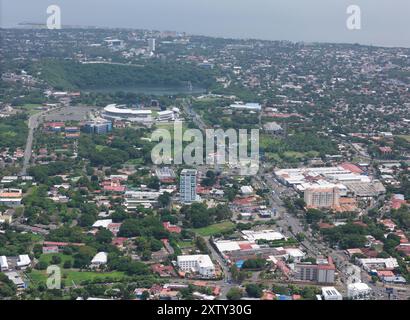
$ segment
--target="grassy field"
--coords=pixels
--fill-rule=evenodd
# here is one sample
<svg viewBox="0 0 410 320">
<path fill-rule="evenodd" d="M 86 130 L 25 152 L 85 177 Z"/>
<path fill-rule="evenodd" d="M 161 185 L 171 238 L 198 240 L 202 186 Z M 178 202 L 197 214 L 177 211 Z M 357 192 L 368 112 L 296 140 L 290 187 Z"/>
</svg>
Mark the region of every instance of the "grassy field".
<svg viewBox="0 0 410 320">
<path fill-rule="evenodd" d="M 410 142 L 410 135 L 399 135 L 399 137 L 404 139 L 409 142 Z"/>
<path fill-rule="evenodd" d="M 57 256 L 60 257 L 62 263 L 58 264 L 62 267 L 65 262 L 68 261 L 73 261 L 73 257 L 70 255 L 66 255 L 62 253 L 56 253 L 54 254 L 42 254 L 39 259 L 39 261 L 42 261 L 50 265 L 53 263 L 51 261 L 53 256 Z"/>
<path fill-rule="evenodd" d="M 128 160 L 126 163 L 126 164 L 131 165 L 140 165 L 144 164 L 144 163 L 143 159 L 130 159 L 132 160 Z"/>
<path fill-rule="evenodd" d="M 284 156 L 290 158 L 295 158 L 300 159 L 304 157 L 305 155 L 304 153 L 291 151 L 287 151 L 283 153 Z"/>
<path fill-rule="evenodd" d="M 73 286 L 73 280 L 76 285 L 81 284 L 82 281 L 93 280 L 100 280 L 104 281 L 108 278 L 110 278 L 110 281 L 117 281 L 121 280 L 124 276 L 124 272 L 105 272 L 99 273 L 101 272 L 84 271 L 66 270 L 62 270 L 62 282 L 67 286 Z M 46 284 L 47 278 L 48 276 L 46 271 L 33 270 L 28 274 L 29 280 L 30 278 L 32 284 L 37 285 L 42 284 Z"/>
<path fill-rule="evenodd" d="M 226 221 L 224 222 L 197 229 L 193 229 L 194 232 L 202 236 L 210 236 L 233 229 L 235 225 L 231 222 L 230 221 Z"/>
<path fill-rule="evenodd" d="M 107 147 L 103 145 L 96 145 L 95 148 L 97 151 L 101 151 Z"/>
<path fill-rule="evenodd" d="M 193 242 L 187 241 L 181 241 L 177 242 L 178 246 L 182 249 L 189 248 L 194 246 Z"/>
<path fill-rule="evenodd" d="M 30 116 L 40 112 L 43 110 L 39 109 L 43 106 L 40 104 L 26 104 L 22 106 L 21 109 L 28 113 Z"/>
</svg>

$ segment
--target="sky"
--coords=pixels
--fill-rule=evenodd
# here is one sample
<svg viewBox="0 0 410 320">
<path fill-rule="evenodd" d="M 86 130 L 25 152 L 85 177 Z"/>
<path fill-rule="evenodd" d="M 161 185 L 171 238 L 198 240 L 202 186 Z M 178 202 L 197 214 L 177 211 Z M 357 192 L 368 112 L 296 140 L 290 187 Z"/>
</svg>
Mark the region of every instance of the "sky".
<svg viewBox="0 0 410 320">
<path fill-rule="evenodd" d="M 410 0 L 0 0 L 0 26 L 5 27 L 12 27 L 21 22 L 30 22 L 45 23 L 47 18 L 46 8 L 54 3 L 60 6 L 62 24 L 71 25 L 110 27 L 180 31 L 198 35 L 219 36 L 229 38 L 251 38 L 271 40 L 282 40 L 316 42 L 356 43 L 386 46 L 395 46 L 410 47 Z M 349 16 L 346 11 L 350 5 L 358 5 L 361 10 L 361 30 L 349 30 L 345 24 Z"/>
</svg>

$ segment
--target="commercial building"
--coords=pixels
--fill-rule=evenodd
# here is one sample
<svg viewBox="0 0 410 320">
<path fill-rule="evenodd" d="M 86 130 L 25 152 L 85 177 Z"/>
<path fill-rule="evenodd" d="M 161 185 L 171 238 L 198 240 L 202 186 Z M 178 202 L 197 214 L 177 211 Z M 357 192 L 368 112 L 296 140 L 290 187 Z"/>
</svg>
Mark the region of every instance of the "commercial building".
<svg viewBox="0 0 410 320">
<path fill-rule="evenodd" d="M 293 261 L 299 260 L 299 256 L 304 254 L 296 251 L 299 249 L 289 248 L 275 247 L 271 247 L 268 245 L 259 245 L 253 241 L 243 240 L 217 240 L 213 242 L 215 246 L 220 253 L 223 258 L 229 263 L 233 263 L 246 260 L 258 258 L 269 259 L 272 257 L 276 257 L 279 259 L 287 259 L 293 255 L 297 258 Z M 295 251 L 291 250 L 294 249 Z"/>
<path fill-rule="evenodd" d="M 331 188 L 325 187 L 310 187 L 304 191 L 304 200 L 308 208 L 334 208 L 339 207 L 339 202 L 340 196 L 339 189 L 336 187 Z"/>
<path fill-rule="evenodd" d="M 0 190 L 0 205 L 3 205 L 7 207 L 16 207 L 21 205 L 22 197 L 22 190 L 20 189 L 16 189 L 6 188 L 8 189 L 4 189 Z"/>
<path fill-rule="evenodd" d="M 289 186 L 292 186 L 295 190 L 303 192 L 307 187 L 320 187 L 326 185 L 329 187 L 333 187 L 338 184 L 339 189 L 343 189 L 342 185 L 346 182 L 371 182 L 370 178 L 367 176 L 359 173 L 353 169 L 351 164 L 350 166 L 342 165 L 334 167 L 315 167 L 309 168 L 281 169 L 275 171 L 275 175 L 279 181 Z"/>
<path fill-rule="evenodd" d="M 348 284 L 347 289 L 347 295 L 349 299 L 358 300 L 368 300 L 370 299 L 371 289 L 366 283 L 359 282 L 355 283 Z"/>
<path fill-rule="evenodd" d="M 251 242 L 256 242 L 259 240 L 271 241 L 280 240 L 286 239 L 286 238 L 282 233 L 274 231 L 275 230 L 267 230 L 255 231 L 249 230 L 246 230 L 242 231 L 243 238 Z"/>
<path fill-rule="evenodd" d="M 215 267 L 212 261 L 208 255 L 184 255 L 177 257 L 177 264 L 180 270 L 186 272 L 197 273 L 206 278 L 211 278 L 215 276 Z"/>
<path fill-rule="evenodd" d="M 182 203 L 186 203 L 188 204 L 196 201 L 197 196 L 196 189 L 197 180 L 196 175 L 197 177 L 197 171 L 192 169 L 185 169 L 181 171 L 180 180 L 180 199 Z"/>
<path fill-rule="evenodd" d="M 137 122 L 147 124 L 149 124 L 153 122 L 152 114 L 152 110 L 140 109 L 130 109 L 123 105 L 110 104 L 105 107 L 102 116 L 105 119 L 113 121 L 122 121 Z"/>
<path fill-rule="evenodd" d="M 362 266 L 365 271 L 370 272 L 373 270 L 393 270 L 399 267 L 399 266 L 398 262 L 396 258 L 363 258 L 361 259 L 357 259 L 358 262 L 360 266 Z"/>
<path fill-rule="evenodd" d="M 173 111 L 171 110 L 164 110 L 166 111 L 161 111 L 157 113 L 157 120 L 161 122 L 172 121 L 176 120 L 175 119 L 175 115 Z"/>
<path fill-rule="evenodd" d="M 256 103 L 247 103 L 245 104 L 237 103 L 235 104 L 231 104 L 230 107 L 232 109 L 242 110 L 255 111 L 261 111 L 262 108 L 260 104 Z"/>
<path fill-rule="evenodd" d="M 153 203 L 154 204 L 157 203 L 158 198 L 162 193 L 163 192 L 147 191 L 126 191 L 124 196 L 125 202 L 125 206 L 127 211 L 132 211 L 136 210 L 139 206 L 147 207 L 151 207 Z"/>
<path fill-rule="evenodd" d="M 295 265 L 295 279 L 302 281 L 310 281 L 320 283 L 335 283 L 335 273 L 336 269 L 331 258 L 326 259 L 317 259 L 316 264 L 306 263 L 299 263 Z"/>
<path fill-rule="evenodd" d="M 157 168 L 155 172 L 159 180 L 163 183 L 171 183 L 175 181 L 176 177 L 174 170 L 168 167 L 160 167 L 162 168 Z"/>
<path fill-rule="evenodd" d="M 332 287 L 322 287 L 322 292 L 323 300 L 343 300 L 343 298 L 339 291 L 336 288 Z"/>
<path fill-rule="evenodd" d="M 283 249 L 286 253 L 289 256 L 286 258 L 294 260 L 293 261 L 293 262 L 300 263 L 301 261 L 306 255 L 303 251 L 297 248 L 277 248 L 278 250 Z"/>
<path fill-rule="evenodd" d="M 111 121 L 107 121 L 103 120 L 105 121 L 97 121 L 87 122 L 83 127 L 83 131 L 87 133 L 94 134 L 105 134 L 112 131 L 113 126 Z"/>
</svg>

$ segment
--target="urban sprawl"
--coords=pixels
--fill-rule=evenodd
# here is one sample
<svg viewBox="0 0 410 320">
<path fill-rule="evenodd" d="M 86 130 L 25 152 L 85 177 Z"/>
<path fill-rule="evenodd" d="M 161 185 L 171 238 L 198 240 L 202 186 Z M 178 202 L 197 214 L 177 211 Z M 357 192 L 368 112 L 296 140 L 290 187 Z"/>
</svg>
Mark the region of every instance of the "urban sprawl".
<svg viewBox="0 0 410 320">
<path fill-rule="evenodd" d="M 394 300 L 409 300 L 410 263 L 410 49 L 340 44 L 298 43 L 275 41 L 218 39 L 175 32 L 67 27 L 60 30 L 50 30 L 34 25 L 13 29 L 1 29 L 0 132 L 0 299 L 133 300 Z M 177 123 L 185 133 L 188 129 L 259 130 L 259 169 L 255 175 L 241 175 L 238 163 L 188 165 L 154 164 L 150 152 L 159 143 L 151 137 L 156 129 L 168 130 L 173 140 L 172 156 L 176 157 L 192 140 L 173 135 Z M 61 278 L 49 285 L 50 268 L 59 268 Z M 216 152 L 204 153 L 203 158 L 216 157 Z"/>
</svg>

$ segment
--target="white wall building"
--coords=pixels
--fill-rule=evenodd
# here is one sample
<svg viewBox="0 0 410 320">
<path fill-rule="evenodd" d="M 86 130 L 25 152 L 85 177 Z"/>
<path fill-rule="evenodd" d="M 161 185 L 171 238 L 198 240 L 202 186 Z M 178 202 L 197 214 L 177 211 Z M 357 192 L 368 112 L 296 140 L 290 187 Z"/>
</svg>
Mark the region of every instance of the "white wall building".
<svg viewBox="0 0 410 320">
<path fill-rule="evenodd" d="M 155 38 L 152 38 L 148 39 L 148 50 L 151 52 L 155 52 L 156 50 L 156 40 Z"/>
<path fill-rule="evenodd" d="M 184 255 L 177 257 L 177 262 L 178 266 L 182 271 L 189 272 L 198 273 L 202 276 L 206 278 L 211 278 L 215 276 L 215 267 L 212 261 L 208 255 Z"/>
<path fill-rule="evenodd" d="M 389 257 L 391 258 L 366 258 L 358 259 L 359 264 L 363 267 L 363 269 L 369 272 L 372 270 L 393 270 L 399 267 L 399 265 L 397 259 L 395 258 Z"/>
<path fill-rule="evenodd" d="M 0 270 L 1 272 L 8 271 L 9 267 L 6 256 L 0 256 Z"/>
<path fill-rule="evenodd" d="M 156 203 L 159 197 L 163 192 L 145 191 L 126 191 L 124 196 L 125 202 L 125 206 L 127 211 L 131 211 L 135 210 L 140 206 L 146 207 L 150 207 L 151 205 Z"/>
<path fill-rule="evenodd" d="M 272 241 L 286 239 L 286 238 L 282 233 L 274 231 L 275 230 L 262 230 L 258 231 L 248 230 L 243 230 L 242 232 L 243 238 L 247 240 L 252 242 L 256 242 L 257 240 L 261 240 Z"/>
<path fill-rule="evenodd" d="M 360 283 L 354 283 L 350 284 L 347 286 L 348 292 L 348 297 L 349 299 L 358 300 L 368 300 L 370 299 L 371 289 L 366 283 L 358 282 Z"/>
<path fill-rule="evenodd" d="M 17 267 L 21 269 L 24 269 L 30 266 L 31 264 L 31 260 L 28 255 L 19 255 L 19 257 L 17 263 Z"/>
<path fill-rule="evenodd" d="M 196 179 L 197 173 L 197 171 L 192 169 L 185 169 L 181 171 L 180 178 L 180 199 L 182 203 L 190 203 L 195 202 L 197 197 L 196 189 L 197 177 Z"/>
</svg>

